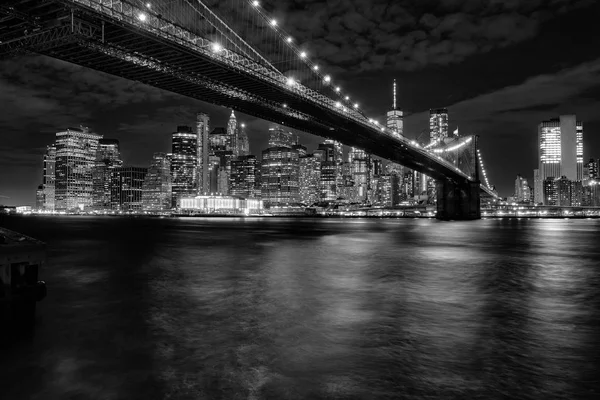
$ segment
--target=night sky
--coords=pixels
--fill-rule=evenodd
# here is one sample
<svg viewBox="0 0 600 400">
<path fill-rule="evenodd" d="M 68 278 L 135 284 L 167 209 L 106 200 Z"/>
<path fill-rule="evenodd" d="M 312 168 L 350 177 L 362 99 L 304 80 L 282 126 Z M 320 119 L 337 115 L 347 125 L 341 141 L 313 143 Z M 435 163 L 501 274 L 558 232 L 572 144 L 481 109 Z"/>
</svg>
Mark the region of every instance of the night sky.
<svg viewBox="0 0 600 400">
<path fill-rule="evenodd" d="M 458 126 L 461 134 L 479 134 L 481 148 L 489 178 L 504 197 L 512 195 L 515 176 L 519 173 L 531 179 L 537 163 L 537 125 L 542 120 L 573 113 L 584 123 L 584 158 L 600 158 L 600 48 L 599 2 L 594 0 L 359 0 L 299 1 L 281 0 L 265 6 L 274 11 L 282 26 L 309 49 L 312 58 L 360 103 L 366 114 L 382 121 L 392 102 L 392 79 L 398 80 L 398 104 L 405 112 L 405 134 L 410 137 L 427 136 L 429 108 L 449 107 L 451 131 Z M 120 139 L 122 156 L 127 165 L 148 166 L 153 152 L 170 151 L 170 135 L 177 125 L 192 125 L 197 111 L 211 114 L 211 127 L 225 126 L 229 110 L 105 74 L 41 56 L 27 55 L 0 62 L 0 204 L 35 204 L 35 191 L 42 178 L 42 157 L 46 145 L 53 143 L 55 131 L 84 124 L 105 137 Z M 258 155 L 267 145 L 269 123 L 243 115 L 237 117 L 248 125 L 251 153 Z M 312 150 L 322 138 L 300 133 L 301 142 Z"/>
</svg>

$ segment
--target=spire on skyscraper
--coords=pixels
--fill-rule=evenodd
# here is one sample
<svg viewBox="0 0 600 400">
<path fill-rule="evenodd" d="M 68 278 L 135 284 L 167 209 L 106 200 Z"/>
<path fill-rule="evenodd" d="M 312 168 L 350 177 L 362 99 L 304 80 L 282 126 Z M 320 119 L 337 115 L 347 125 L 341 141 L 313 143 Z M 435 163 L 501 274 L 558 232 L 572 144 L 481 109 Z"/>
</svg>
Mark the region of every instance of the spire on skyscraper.
<svg viewBox="0 0 600 400">
<path fill-rule="evenodd" d="M 396 79 L 394 79 L 393 84 L 393 110 L 395 110 L 397 109 L 396 94 Z"/>
</svg>

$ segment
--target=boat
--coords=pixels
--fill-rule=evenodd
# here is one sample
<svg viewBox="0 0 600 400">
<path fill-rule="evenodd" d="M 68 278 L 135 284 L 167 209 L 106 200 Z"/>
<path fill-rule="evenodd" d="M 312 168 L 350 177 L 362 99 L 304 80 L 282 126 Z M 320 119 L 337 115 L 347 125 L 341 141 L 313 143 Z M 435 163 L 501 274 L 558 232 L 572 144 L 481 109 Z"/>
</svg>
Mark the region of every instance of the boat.
<svg viewBox="0 0 600 400">
<path fill-rule="evenodd" d="M 0 228 L 0 335 L 11 331 L 32 328 L 35 321 L 36 304 L 47 296 L 46 282 L 38 280 L 39 273 L 46 260 L 46 246 L 44 242 L 4 228 Z"/>
</svg>

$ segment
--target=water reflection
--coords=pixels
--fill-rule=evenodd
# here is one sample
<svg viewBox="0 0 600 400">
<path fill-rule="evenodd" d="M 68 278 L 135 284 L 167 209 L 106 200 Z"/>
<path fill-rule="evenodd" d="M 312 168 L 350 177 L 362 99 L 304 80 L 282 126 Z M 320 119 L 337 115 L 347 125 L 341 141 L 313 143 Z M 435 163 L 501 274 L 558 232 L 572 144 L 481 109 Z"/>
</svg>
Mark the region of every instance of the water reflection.
<svg viewBox="0 0 600 400">
<path fill-rule="evenodd" d="M 488 220 L 465 223 L 441 223 L 431 220 L 200 220 L 86 219 L 64 218 L 59 225 L 53 220 L 14 219 L 11 227 L 48 241 L 51 251 L 45 279 L 51 283 L 51 294 L 39 308 L 42 313 L 34 339 L 3 350 L 1 376 L 9 378 L 8 398 L 58 398 L 274 399 L 477 398 L 594 398 L 600 385 L 593 374 L 599 366 L 599 278 L 596 221 Z"/>
</svg>

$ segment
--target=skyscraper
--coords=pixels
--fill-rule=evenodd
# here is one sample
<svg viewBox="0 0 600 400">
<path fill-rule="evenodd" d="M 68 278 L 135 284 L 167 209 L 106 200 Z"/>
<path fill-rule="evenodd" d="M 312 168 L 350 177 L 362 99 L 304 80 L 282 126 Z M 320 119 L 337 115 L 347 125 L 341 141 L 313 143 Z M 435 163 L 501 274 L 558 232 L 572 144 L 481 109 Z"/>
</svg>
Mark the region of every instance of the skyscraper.
<svg viewBox="0 0 600 400">
<path fill-rule="evenodd" d="M 96 155 L 96 159 L 92 174 L 93 184 L 93 206 L 95 210 L 111 210 L 111 176 L 113 169 L 119 167 L 123 164 L 120 158 L 119 141 L 114 139 L 100 139 Z"/>
<path fill-rule="evenodd" d="M 98 143 L 102 136 L 93 133 L 87 128 L 82 127 L 81 129 L 71 128 L 56 134 L 56 163 L 55 186 L 55 209 L 61 211 L 72 211 L 91 208 L 93 201 L 93 186 L 92 171 L 95 164 Z"/>
<path fill-rule="evenodd" d="M 430 143 L 435 142 L 441 141 L 449 136 L 448 133 L 448 110 L 445 108 L 441 108 L 437 109 L 430 109 L 430 117 L 429 121 L 430 131 Z"/>
<path fill-rule="evenodd" d="M 531 189 L 529 186 L 527 179 L 523 178 L 521 175 L 517 175 L 515 181 L 515 185 L 514 198 L 517 203 L 529 203 L 531 200 Z"/>
<path fill-rule="evenodd" d="M 260 197 L 259 177 L 260 165 L 254 155 L 244 155 L 236 158 L 231 161 L 231 168 L 229 188 L 229 194 L 233 196 L 238 196 L 246 198 L 253 198 Z"/>
<path fill-rule="evenodd" d="M 315 152 L 317 153 L 304 155 L 299 157 L 299 186 L 300 202 L 307 205 L 311 205 L 319 201 L 320 190 L 319 190 L 321 171 L 321 154 L 323 153 Z"/>
<path fill-rule="evenodd" d="M 262 152 L 261 175 L 261 195 L 265 204 L 274 205 L 280 205 L 299 202 L 299 162 L 298 151 L 290 147 L 279 146 L 275 147 L 270 147 Z"/>
<path fill-rule="evenodd" d="M 321 156 L 320 193 L 320 200 L 331 201 L 336 200 L 338 196 L 337 165 L 335 143 L 334 141 L 327 141 L 318 145 L 318 150 Z"/>
<path fill-rule="evenodd" d="M 233 156 L 236 157 L 239 155 L 238 138 L 238 126 L 236 117 L 233 110 L 228 121 L 226 132 L 228 138 L 230 150 L 233 152 Z"/>
<path fill-rule="evenodd" d="M 386 126 L 393 132 L 403 136 L 403 112 L 397 108 L 396 87 L 396 79 L 394 79 L 393 86 L 393 106 L 391 110 L 387 112 Z"/>
<path fill-rule="evenodd" d="M 269 147 L 287 147 L 291 148 L 294 144 L 294 138 L 292 133 L 281 128 L 283 127 L 277 126 L 269 129 Z"/>
<path fill-rule="evenodd" d="M 198 161 L 197 134 L 193 132 L 191 127 L 185 126 L 178 126 L 177 131 L 172 134 L 171 170 L 172 182 L 172 207 L 177 207 L 179 199 L 184 196 L 193 196 L 197 194 L 197 163 Z"/>
<path fill-rule="evenodd" d="M 238 128 L 237 145 L 237 152 L 238 156 L 245 156 L 250 155 L 249 141 L 246 130 L 246 125 L 243 123 L 241 123 Z"/>
<path fill-rule="evenodd" d="M 587 164 L 588 175 L 587 178 L 592 181 L 597 181 L 600 176 L 599 175 L 599 162 L 600 160 L 595 160 L 597 159 L 590 158 L 590 159 Z"/>
<path fill-rule="evenodd" d="M 196 118 L 197 149 L 197 155 L 198 159 L 197 163 L 198 167 L 198 181 L 197 185 L 199 194 L 208 193 L 209 189 L 208 165 L 209 145 L 210 119 L 208 114 L 198 112 Z"/>
<path fill-rule="evenodd" d="M 170 210 L 172 203 L 172 189 L 170 163 L 169 159 L 165 153 L 154 153 L 152 162 L 145 176 L 142 188 L 142 209 L 145 211 L 156 212 Z"/>
<path fill-rule="evenodd" d="M 143 201 L 143 186 L 147 172 L 147 168 L 135 167 L 117 167 L 112 170 L 111 177 L 111 197 L 112 209 L 125 212 L 138 211 L 142 211 Z M 194 142 L 194 153 L 196 151 Z"/>
<path fill-rule="evenodd" d="M 583 178 L 583 143 L 582 139 L 583 133 L 582 123 L 576 121 L 576 115 L 563 115 L 558 118 L 552 119 L 548 121 L 543 121 L 538 127 L 539 159 L 539 167 L 542 181 L 549 177 L 559 178 L 563 176 L 572 181 L 581 181 Z"/>
<path fill-rule="evenodd" d="M 354 147 L 351 147 L 349 154 L 349 160 L 351 167 L 351 173 L 355 188 L 355 197 L 354 201 L 359 202 L 363 202 L 367 200 L 368 192 L 367 193 L 369 176 L 369 157 L 365 151 Z"/>
<path fill-rule="evenodd" d="M 48 146 L 44 155 L 43 162 L 43 171 L 42 192 L 43 200 L 42 209 L 50 211 L 54 211 L 55 207 L 55 177 L 56 155 L 56 148 L 54 144 Z"/>
</svg>

